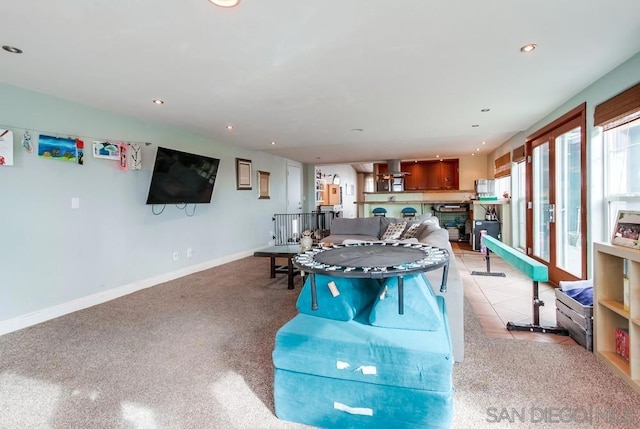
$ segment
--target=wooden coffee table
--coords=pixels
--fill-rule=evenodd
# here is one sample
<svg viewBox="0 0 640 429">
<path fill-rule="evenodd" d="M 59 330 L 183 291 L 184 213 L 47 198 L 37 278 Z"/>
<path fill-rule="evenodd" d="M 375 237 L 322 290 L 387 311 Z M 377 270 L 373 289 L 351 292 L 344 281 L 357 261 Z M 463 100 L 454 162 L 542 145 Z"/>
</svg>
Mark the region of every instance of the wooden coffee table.
<svg viewBox="0 0 640 429">
<path fill-rule="evenodd" d="M 288 278 L 288 289 L 294 289 L 294 277 L 300 274 L 300 270 L 293 265 L 292 258 L 301 252 L 299 243 L 294 245 L 283 245 L 273 246 L 254 252 L 254 256 L 259 257 L 270 257 L 270 278 L 275 278 L 277 273 L 287 274 Z M 287 265 L 276 265 L 276 258 L 287 258 Z"/>
</svg>

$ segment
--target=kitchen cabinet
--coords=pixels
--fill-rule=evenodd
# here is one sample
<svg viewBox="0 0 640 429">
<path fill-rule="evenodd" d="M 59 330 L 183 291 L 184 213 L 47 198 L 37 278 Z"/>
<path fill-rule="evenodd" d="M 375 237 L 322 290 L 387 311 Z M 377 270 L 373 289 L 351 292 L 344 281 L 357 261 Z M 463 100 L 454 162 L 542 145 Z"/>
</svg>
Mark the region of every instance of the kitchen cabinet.
<svg viewBox="0 0 640 429">
<path fill-rule="evenodd" d="M 434 161 L 430 161 L 430 163 L 426 168 L 426 189 L 431 190 L 455 190 L 459 189 L 459 164 L 458 159 L 449 159 L 451 160 Z"/>
<path fill-rule="evenodd" d="M 404 179 L 404 191 L 417 190 L 421 190 L 425 188 L 426 181 L 422 163 L 417 162 L 409 162 L 402 166 L 404 171 L 410 173 Z"/>
<path fill-rule="evenodd" d="M 320 179 L 315 179 L 315 202 L 316 206 L 324 204 L 325 194 L 325 183 Z"/>
<path fill-rule="evenodd" d="M 425 190 L 459 190 L 459 159 L 444 159 L 442 160 L 430 160 L 401 162 L 401 170 L 411 174 L 404 176 L 404 191 Z M 388 171 L 386 163 L 380 163 L 374 165 L 374 172 L 378 175 L 384 174 Z"/>
</svg>

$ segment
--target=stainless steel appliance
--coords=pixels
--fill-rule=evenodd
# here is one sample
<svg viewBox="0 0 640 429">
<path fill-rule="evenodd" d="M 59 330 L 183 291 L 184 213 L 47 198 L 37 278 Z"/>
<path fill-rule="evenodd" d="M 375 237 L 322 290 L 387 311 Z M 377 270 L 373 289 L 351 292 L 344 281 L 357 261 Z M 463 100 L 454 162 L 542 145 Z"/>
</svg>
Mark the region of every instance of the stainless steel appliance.
<svg viewBox="0 0 640 429">
<path fill-rule="evenodd" d="M 404 177 L 410 173 L 401 171 L 401 161 L 399 160 L 387 160 L 387 172 L 378 175 L 377 185 L 376 187 L 377 191 L 383 191 L 400 192 L 404 191 Z"/>
<path fill-rule="evenodd" d="M 390 184 L 389 180 L 385 180 L 381 179 L 383 180 L 378 180 L 376 183 L 376 191 L 379 192 L 386 192 L 390 190 Z"/>
</svg>

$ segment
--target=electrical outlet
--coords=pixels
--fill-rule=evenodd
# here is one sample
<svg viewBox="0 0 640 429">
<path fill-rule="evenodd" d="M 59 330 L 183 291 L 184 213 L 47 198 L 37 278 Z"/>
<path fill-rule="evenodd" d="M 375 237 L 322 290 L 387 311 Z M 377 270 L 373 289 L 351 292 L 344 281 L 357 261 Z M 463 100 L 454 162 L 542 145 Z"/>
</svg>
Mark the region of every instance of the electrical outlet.
<svg viewBox="0 0 640 429">
<path fill-rule="evenodd" d="M 187 258 L 191 258 L 192 256 L 192 248 L 187 248 L 186 252 L 186 256 Z"/>
<path fill-rule="evenodd" d="M 173 254 L 173 260 L 176 261 L 179 259 L 179 253 L 176 251 L 174 251 Z"/>
</svg>

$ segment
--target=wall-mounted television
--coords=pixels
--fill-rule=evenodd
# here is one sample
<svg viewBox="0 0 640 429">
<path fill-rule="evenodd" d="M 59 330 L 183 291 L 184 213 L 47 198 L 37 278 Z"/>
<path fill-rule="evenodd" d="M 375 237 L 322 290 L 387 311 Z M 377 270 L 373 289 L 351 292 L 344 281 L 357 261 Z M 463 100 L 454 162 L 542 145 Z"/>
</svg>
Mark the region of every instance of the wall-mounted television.
<svg viewBox="0 0 640 429">
<path fill-rule="evenodd" d="M 220 160 L 216 158 L 160 147 L 158 147 L 153 170 L 146 204 L 173 204 L 210 203 Z"/>
</svg>

